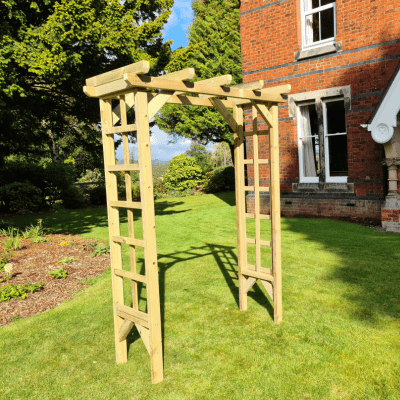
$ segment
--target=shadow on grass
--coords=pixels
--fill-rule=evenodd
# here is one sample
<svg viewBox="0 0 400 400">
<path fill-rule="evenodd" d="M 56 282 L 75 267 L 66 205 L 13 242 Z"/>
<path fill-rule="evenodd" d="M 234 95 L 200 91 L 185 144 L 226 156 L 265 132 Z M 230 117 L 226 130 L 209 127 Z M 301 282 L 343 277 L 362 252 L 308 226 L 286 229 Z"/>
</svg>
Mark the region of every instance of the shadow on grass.
<svg viewBox="0 0 400 400">
<path fill-rule="evenodd" d="M 165 282 L 166 272 L 175 265 L 191 260 L 209 256 L 213 256 L 217 264 L 238 307 L 239 307 L 238 268 L 238 262 L 236 254 L 234 253 L 235 247 L 216 245 L 208 243 L 204 246 L 193 246 L 189 249 L 185 251 L 161 254 L 158 254 L 159 280 L 160 306 L 162 333 L 162 337 L 164 341 L 165 302 Z M 271 318 L 274 318 L 273 306 L 271 304 L 268 297 L 260 288 L 256 283 L 248 293 L 248 297 L 250 297 L 267 310 Z M 128 345 L 128 349 L 140 336 L 136 329 L 127 336 Z M 139 302 L 145 300 L 143 293 L 143 285 L 138 283 L 138 294 Z M 144 259 L 138 259 L 138 265 L 142 266 L 137 270 L 144 275 Z"/>
<path fill-rule="evenodd" d="M 13 219 L 13 224 L 22 229 L 31 224 L 36 225 L 38 220 L 42 218 L 44 227 L 49 229 L 55 233 L 65 233 L 78 235 L 88 233 L 97 228 L 108 228 L 107 209 L 104 205 L 103 207 L 87 208 L 83 209 L 59 211 L 59 212 L 40 213 L 31 215 L 17 216 Z M 173 200 L 155 201 L 155 212 L 156 216 L 170 215 L 187 212 L 191 210 L 175 210 L 174 208 L 183 204 L 185 202 Z M 134 210 L 134 220 L 138 220 L 141 215 L 141 210 Z M 121 213 L 121 223 L 127 223 L 126 213 Z"/>
<path fill-rule="evenodd" d="M 213 195 L 223 201 L 230 206 L 235 206 L 236 204 L 235 193 L 234 191 L 232 192 L 227 192 L 213 193 Z"/>
<path fill-rule="evenodd" d="M 300 233 L 306 237 L 302 240 L 317 242 L 323 245 L 324 251 L 335 253 L 338 257 L 338 266 L 325 278 L 328 286 L 330 280 L 340 281 L 348 285 L 349 291 L 343 296 L 357 306 L 353 318 L 372 322 L 376 322 L 378 314 L 400 319 L 400 235 L 392 233 L 377 232 L 369 228 L 352 223 L 333 220 L 317 219 L 308 219 L 286 218 L 284 221 L 290 231 Z M 313 254 L 307 256 L 312 258 Z"/>
<path fill-rule="evenodd" d="M 159 280 L 160 303 L 161 313 L 162 336 L 164 341 L 165 302 L 165 297 L 166 285 L 165 281 L 166 273 L 169 269 L 178 264 L 191 260 L 209 256 L 213 256 L 218 266 L 237 305 L 239 306 L 238 285 L 238 274 L 237 257 L 234 251 L 235 247 L 216 245 L 209 243 L 204 246 L 193 246 L 189 249 L 184 251 L 170 253 L 158 254 Z M 266 294 L 255 284 L 252 289 L 247 295 L 266 308 L 273 320 L 273 308 L 268 299 Z M 128 345 L 128 352 L 130 346 L 141 337 L 135 328 L 127 337 Z M 139 301 L 146 299 L 142 296 L 143 290 L 143 286 L 138 284 L 138 293 Z M 140 273 L 144 273 L 143 266 Z M 142 259 L 137 262 L 144 263 Z"/>
</svg>

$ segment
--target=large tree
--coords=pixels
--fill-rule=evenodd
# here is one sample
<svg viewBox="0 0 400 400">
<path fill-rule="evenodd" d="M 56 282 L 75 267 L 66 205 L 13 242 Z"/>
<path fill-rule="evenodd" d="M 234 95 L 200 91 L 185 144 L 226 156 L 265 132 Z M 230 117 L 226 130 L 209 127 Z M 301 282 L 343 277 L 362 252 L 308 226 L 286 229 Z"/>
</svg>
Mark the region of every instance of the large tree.
<svg viewBox="0 0 400 400">
<path fill-rule="evenodd" d="M 187 47 L 175 50 L 166 69 L 168 73 L 189 67 L 194 67 L 196 72 L 196 81 L 210 78 L 221 75 L 229 74 L 233 76 L 232 84 L 242 83 L 239 19 L 239 0 L 195 0 L 193 3 L 194 19 L 189 31 L 189 43 Z M 157 125 L 163 130 L 170 133 L 172 137 L 181 136 L 194 139 L 198 142 L 205 144 L 209 142 L 224 142 L 228 143 L 233 154 L 233 135 L 229 127 L 220 115 L 218 111 L 212 108 L 187 106 L 179 106 L 167 104 L 161 111 L 160 115 L 156 117 Z"/>
<path fill-rule="evenodd" d="M 169 16 L 174 0 L 137 0 L 133 1 L 113 0 L 7 0 L 0 3 L 0 164 L 8 154 L 41 154 L 45 152 L 56 160 L 60 151 L 67 152 L 72 143 L 87 152 L 99 150 L 98 127 L 99 114 L 98 101 L 86 97 L 81 90 L 87 78 L 142 59 L 150 60 L 153 75 L 160 73 L 168 62 L 170 54 L 170 42 L 163 42 L 161 31 Z"/>
</svg>

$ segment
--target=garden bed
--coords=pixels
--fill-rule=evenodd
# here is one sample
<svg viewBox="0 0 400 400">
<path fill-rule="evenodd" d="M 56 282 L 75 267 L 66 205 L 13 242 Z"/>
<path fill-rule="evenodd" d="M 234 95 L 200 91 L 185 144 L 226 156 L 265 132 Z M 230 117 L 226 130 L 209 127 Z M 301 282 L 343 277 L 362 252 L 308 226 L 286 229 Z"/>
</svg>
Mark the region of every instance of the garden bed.
<svg viewBox="0 0 400 400">
<path fill-rule="evenodd" d="M 12 270 L 7 280 L 5 271 L 0 272 L 0 289 L 7 284 L 20 285 L 27 282 L 35 284 L 44 284 L 42 289 L 28 294 L 25 299 L 15 298 L 5 302 L 0 302 L 0 326 L 6 325 L 14 320 L 28 317 L 52 309 L 64 301 L 72 298 L 74 294 L 89 285 L 88 279 L 101 275 L 110 266 L 109 254 L 104 254 L 97 256 L 93 256 L 93 248 L 97 242 L 93 239 L 83 239 L 78 236 L 59 234 L 44 235 L 46 242 L 35 243 L 30 239 L 21 238 L 20 248 L 14 252 L 8 262 L 12 264 Z M 67 272 L 66 278 L 53 278 L 49 272 L 61 268 Z M 6 238 L 0 235 L 0 254 L 4 247 Z M 65 260 L 73 262 L 65 262 Z"/>
</svg>

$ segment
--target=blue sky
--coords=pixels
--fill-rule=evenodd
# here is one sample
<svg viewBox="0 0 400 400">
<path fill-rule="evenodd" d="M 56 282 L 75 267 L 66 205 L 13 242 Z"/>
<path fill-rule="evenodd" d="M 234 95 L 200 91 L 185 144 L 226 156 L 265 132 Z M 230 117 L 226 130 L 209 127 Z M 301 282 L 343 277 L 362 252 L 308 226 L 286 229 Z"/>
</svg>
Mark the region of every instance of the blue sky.
<svg viewBox="0 0 400 400">
<path fill-rule="evenodd" d="M 188 42 L 187 37 L 188 29 L 192 23 L 193 15 L 191 4 L 191 0 L 175 0 L 174 6 L 168 22 L 164 27 L 163 36 L 166 40 L 174 40 L 172 47 L 173 50 L 181 46 L 187 46 Z M 170 139 L 169 135 L 156 126 L 151 129 L 152 133 L 151 140 L 152 159 L 156 159 L 169 161 L 175 156 L 182 154 L 190 147 L 191 139 L 181 139 L 176 142 L 178 143 L 168 143 Z M 121 145 L 117 150 L 117 159 L 123 159 L 122 149 Z M 130 148 L 136 153 L 136 145 Z M 212 150 L 212 144 L 207 147 Z"/>
</svg>

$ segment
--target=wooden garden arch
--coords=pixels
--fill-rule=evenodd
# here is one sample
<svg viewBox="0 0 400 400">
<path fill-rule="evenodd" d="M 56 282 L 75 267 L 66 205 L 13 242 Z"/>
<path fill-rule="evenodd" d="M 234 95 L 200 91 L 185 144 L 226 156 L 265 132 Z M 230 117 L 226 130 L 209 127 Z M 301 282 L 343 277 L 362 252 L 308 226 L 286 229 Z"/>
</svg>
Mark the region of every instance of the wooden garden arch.
<svg viewBox="0 0 400 400">
<path fill-rule="evenodd" d="M 195 73 L 191 68 L 157 77 L 145 76 L 150 67 L 148 61 L 141 61 L 113 71 L 87 79 L 84 91 L 87 96 L 100 98 L 100 105 L 106 185 L 112 280 L 116 359 L 117 363 L 127 362 L 127 336 L 135 324 L 151 357 L 151 374 L 153 384 L 163 380 L 163 361 L 155 222 L 149 122 L 165 103 L 212 107 L 217 109 L 234 132 L 235 172 L 237 216 L 239 298 L 240 310 L 247 310 L 247 293 L 258 278 L 274 302 L 274 322 L 279 323 L 282 319 L 280 202 L 278 119 L 278 104 L 286 101 L 281 95 L 290 91 L 290 85 L 262 89 L 264 82 L 258 81 L 229 86 L 233 78 L 230 74 L 192 83 Z M 128 132 L 137 131 L 138 164 L 129 164 Z M 132 201 L 130 171 L 139 171 L 141 202 Z M 269 135 L 269 159 L 258 159 L 258 135 Z M 140 209 L 142 213 L 143 241 L 134 237 L 133 209 Z M 137 282 L 145 283 L 147 291 L 147 312 L 138 310 Z M 123 142 L 124 164 L 116 164 L 114 141 L 114 134 L 122 134 Z M 259 168 L 260 164 L 269 164 L 270 176 L 270 187 L 259 186 Z M 135 250 L 138 245 L 144 248 L 145 276 L 136 271 Z M 124 305 L 123 278 L 132 280 L 133 298 L 131 307 Z M 117 174 L 120 170 L 125 173 L 126 201 L 118 201 Z M 119 209 L 127 209 L 129 237 L 122 237 L 120 233 Z M 271 220 L 271 241 L 261 240 L 260 219 Z M 261 214 L 259 193 L 270 192 L 270 214 Z M 271 246 L 271 268 L 261 267 L 261 246 Z M 123 243 L 130 246 L 130 270 L 123 269 L 121 247 Z M 254 159 L 244 159 L 245 137 L 253 137 Z M 254 213 L 246 213 L 245 195 L 248 191 L 255 193 L 255 204 Z M 243 110 L 252 110 L 253 130 L 249 132 L 244 131 Z M 245 186 L 245 165 L 254 165 L 254 186 Z M 247 261 L 247 243 L 256 245 L 256 265 L 249 265 Z M 255 238 L 246 238 L 246 218 L 255 220 Z M 136 124 L 127 124 L 127 110 L 134 106 Z M 257 118 L 259 114 L 270 128 L 262 132 L 257 129 Z M 113 110 L 112 99 L 120 101 Z"/>
</svg>

